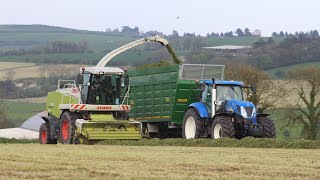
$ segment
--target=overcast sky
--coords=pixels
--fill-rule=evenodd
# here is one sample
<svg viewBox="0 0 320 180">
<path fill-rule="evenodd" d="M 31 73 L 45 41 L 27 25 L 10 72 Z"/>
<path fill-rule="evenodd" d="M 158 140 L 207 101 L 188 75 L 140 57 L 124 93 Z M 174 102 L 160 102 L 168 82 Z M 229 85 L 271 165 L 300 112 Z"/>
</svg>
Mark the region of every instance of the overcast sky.
<svg viewBox="0 0 320 180">
<path fill-rule="evenodd" d="M 270 36 L 272 32 L 282 30 L 290 32 L 320 29 L 320 1 L 314 0 L 207 0 L 161 0 L 156 1 L 148 0 L 138 0 L 134 1 L 130 0 L 55 0 L 0 0 L 0 24 L 41 24 L 66 27 L 80 29 L 104 31 L 108 27 L 113 28 L 120 28 L 125 25 L 133 27 L 138 26 L 142 31 L 153 30 L 157 30 L 169 34 L 174 29 L 180 33 L 187 32 L 193 32 L 204 35 L 208 32 L 221 32 L 234 31 L 239 27 L 243 30 L 246 26 L 252 31 L 259 28 L 264 36 Z"/>
</svg>

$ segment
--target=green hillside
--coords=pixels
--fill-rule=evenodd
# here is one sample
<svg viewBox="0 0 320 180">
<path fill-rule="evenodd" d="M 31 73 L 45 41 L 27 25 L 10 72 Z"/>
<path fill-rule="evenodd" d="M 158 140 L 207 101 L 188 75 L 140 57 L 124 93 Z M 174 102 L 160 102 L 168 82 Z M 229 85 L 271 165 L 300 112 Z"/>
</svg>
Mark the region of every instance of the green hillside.
<svg viewBox="0 0 320 180">
<path fill-rule="evenodd" d="M 320 62 L 311 62 L 307 63 L 297 64 L 293 65 L 280 67 L 274 68 L 267 70 L 268 73 L 274 77 L 277 77 L 277 73 L 286 73 L 290 70 L 298 67 L 305 67 L 312 66 L 316 66 L 320 67 Z"/>
<path fill-rule="evenodd" d="M 4 56 L 0 57 L 0 61 L 9 62 L 22 62 L 45 63 L 67 63 L 90 64 L 94 64 L 108 52 L 116 48 L 140 38 L 137 34 L 132 34 L 109 32 L 105 32 L 82 30 L 67 28 L 42 25 L 0 25 L 0 50 L 30 49 L 46 45 L 46 43 L 54 41 L 65 41 L 76 42 L 85 41 L 88 43 L 89 53 L 74 53 L 28 54 L 17 56 Z M 135 64 L 135 62 L 142 62 L 153 57 L 160 53 L 153 51 L 144 51 L 133 49 L 115 58 L 115 61 L 129 65 Z M 207 42 L 209 46 L 224 45 L 251 45 L 259 39 L 258 37 L 226 37 L 222 38 L 206 38 Z M 187 50 L 181 51 L 177 51 L 178 56 L 184 56 L 191 52 Z M 275 41 L 281 41 L 279 39 Z"/>
<path fill-rule="evenodd" d="M 74 32 L 70 32 L 66 31 L 66 32 L 61 31 L 55 32 L 43 32 L 39 31 L 29 32 L 17 31 L 15 32 L 1 31 L 1 25 L 0 28 L 0 48 L 3 49 L 29 48 L 32 47 L 42 45 L 50 41 L 71 41 L 78 42 L 83 40 L 89 42 L 89 47 L 96 51 L 112 50 L 115 48 L 137 39 L 133 37 L 126 37 L 115 35 L 111 33 L 92 34 L 88 33 Z"/>
</svg>

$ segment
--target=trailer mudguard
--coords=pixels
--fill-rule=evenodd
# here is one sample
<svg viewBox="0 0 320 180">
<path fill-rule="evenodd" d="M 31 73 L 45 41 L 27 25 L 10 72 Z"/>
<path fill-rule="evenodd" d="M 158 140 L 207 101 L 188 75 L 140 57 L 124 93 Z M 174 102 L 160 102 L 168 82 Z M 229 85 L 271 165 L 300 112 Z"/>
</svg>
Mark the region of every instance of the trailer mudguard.
<svg viewBox="0 0 320 180">
<path fill-rule="evenodd" d="M 203 118 L 208 118 L 209 116 L 209 114 L 207 108 L 204 103 L 200 102 L 196 102 L 191 104 L 190 103 L 189 108 L 193 107 L 192 108 L 196 109 L 196 110 L 202 119 Z"/>
</svg>

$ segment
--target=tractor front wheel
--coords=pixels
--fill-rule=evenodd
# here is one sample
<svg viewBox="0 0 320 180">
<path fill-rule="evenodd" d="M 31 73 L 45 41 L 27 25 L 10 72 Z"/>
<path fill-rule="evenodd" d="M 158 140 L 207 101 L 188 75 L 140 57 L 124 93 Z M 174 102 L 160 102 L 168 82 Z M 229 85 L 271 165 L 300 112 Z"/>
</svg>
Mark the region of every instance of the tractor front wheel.
<svg viewBox="0 0 320 180">
<path fill-rule="evenodd" d="M 75 134 L 75 122 L 77 118 L 77 116 L 75 113 L 67 112 L 63 113 L 63 114 L 61 118 L 60 131 L 60 135 L 61 143 L 64 144 L 71 144 L 73 143 L 73 139 Z"/>
<path fill-rule="evenodd" d="M 276 138 L 276 130 L 274 122 L 270 118 L 266 117 L 259 117 L 258 119 L 258 123 L 262 125 L 263 126 L 263 130 L 264 134 L 263 137 L 268 138 Z"/>
<path fill-rule="evenodd" d="M 182 138 L 185 139 L 192 139 L 190 138 L 196 139 L 200 137 L 201 133 L 202 126 L 202 122 L 201 118 L 198 114 L 195 109 L 191 108 L 187 110 L 184 117 L 182 128 Z"/>
<path fill-rule="evenodd" d="M 211 138 L 213 139 L 217 139 L 226 137 L 233 138 L 235 137 L 235 132 L 234 123 L 233 123 L 231 118 L 229 117 L 217 117 L 213 120 L 211 130 Z"/>
<path fill-rule="evenodd" d="M 57 144 L 57 140 L 55 139 L 51 139 L 50 132 L 50 127 L 49 123 L 45 123 L 41 124 L 39 131 L 39 138 L 40 144 Z"/>
</svg>

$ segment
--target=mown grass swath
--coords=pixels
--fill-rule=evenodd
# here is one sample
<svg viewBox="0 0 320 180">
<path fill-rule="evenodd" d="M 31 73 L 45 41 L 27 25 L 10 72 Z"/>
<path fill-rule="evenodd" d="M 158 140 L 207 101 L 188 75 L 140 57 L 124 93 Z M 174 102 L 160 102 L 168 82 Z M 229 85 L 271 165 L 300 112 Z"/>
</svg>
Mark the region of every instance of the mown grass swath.
<svg viewBox="0 0 320 180">
<path fill-rule="evenodd" d="M 124 140 L 107 140 L 99 142 L 97 145 L 111 145 L 132 146 L 172 146 L 195 147 L 227 147 L 260 148 L 281 148 L 304 149 L 320 149 L 320 141 L 302 140 L 277 139 L 253 138 L 249 137 L 241 140 L 226 138 L 216 140 L 206 139 L 191 139 L 187 140 L 183 139 L 144 139 L 136 141 Z M 27 143 L 38 143 L 38 140 L 22 140 L 12 139 L 0 138 L 0 143 L 14 144 Z"/>
</svg>

